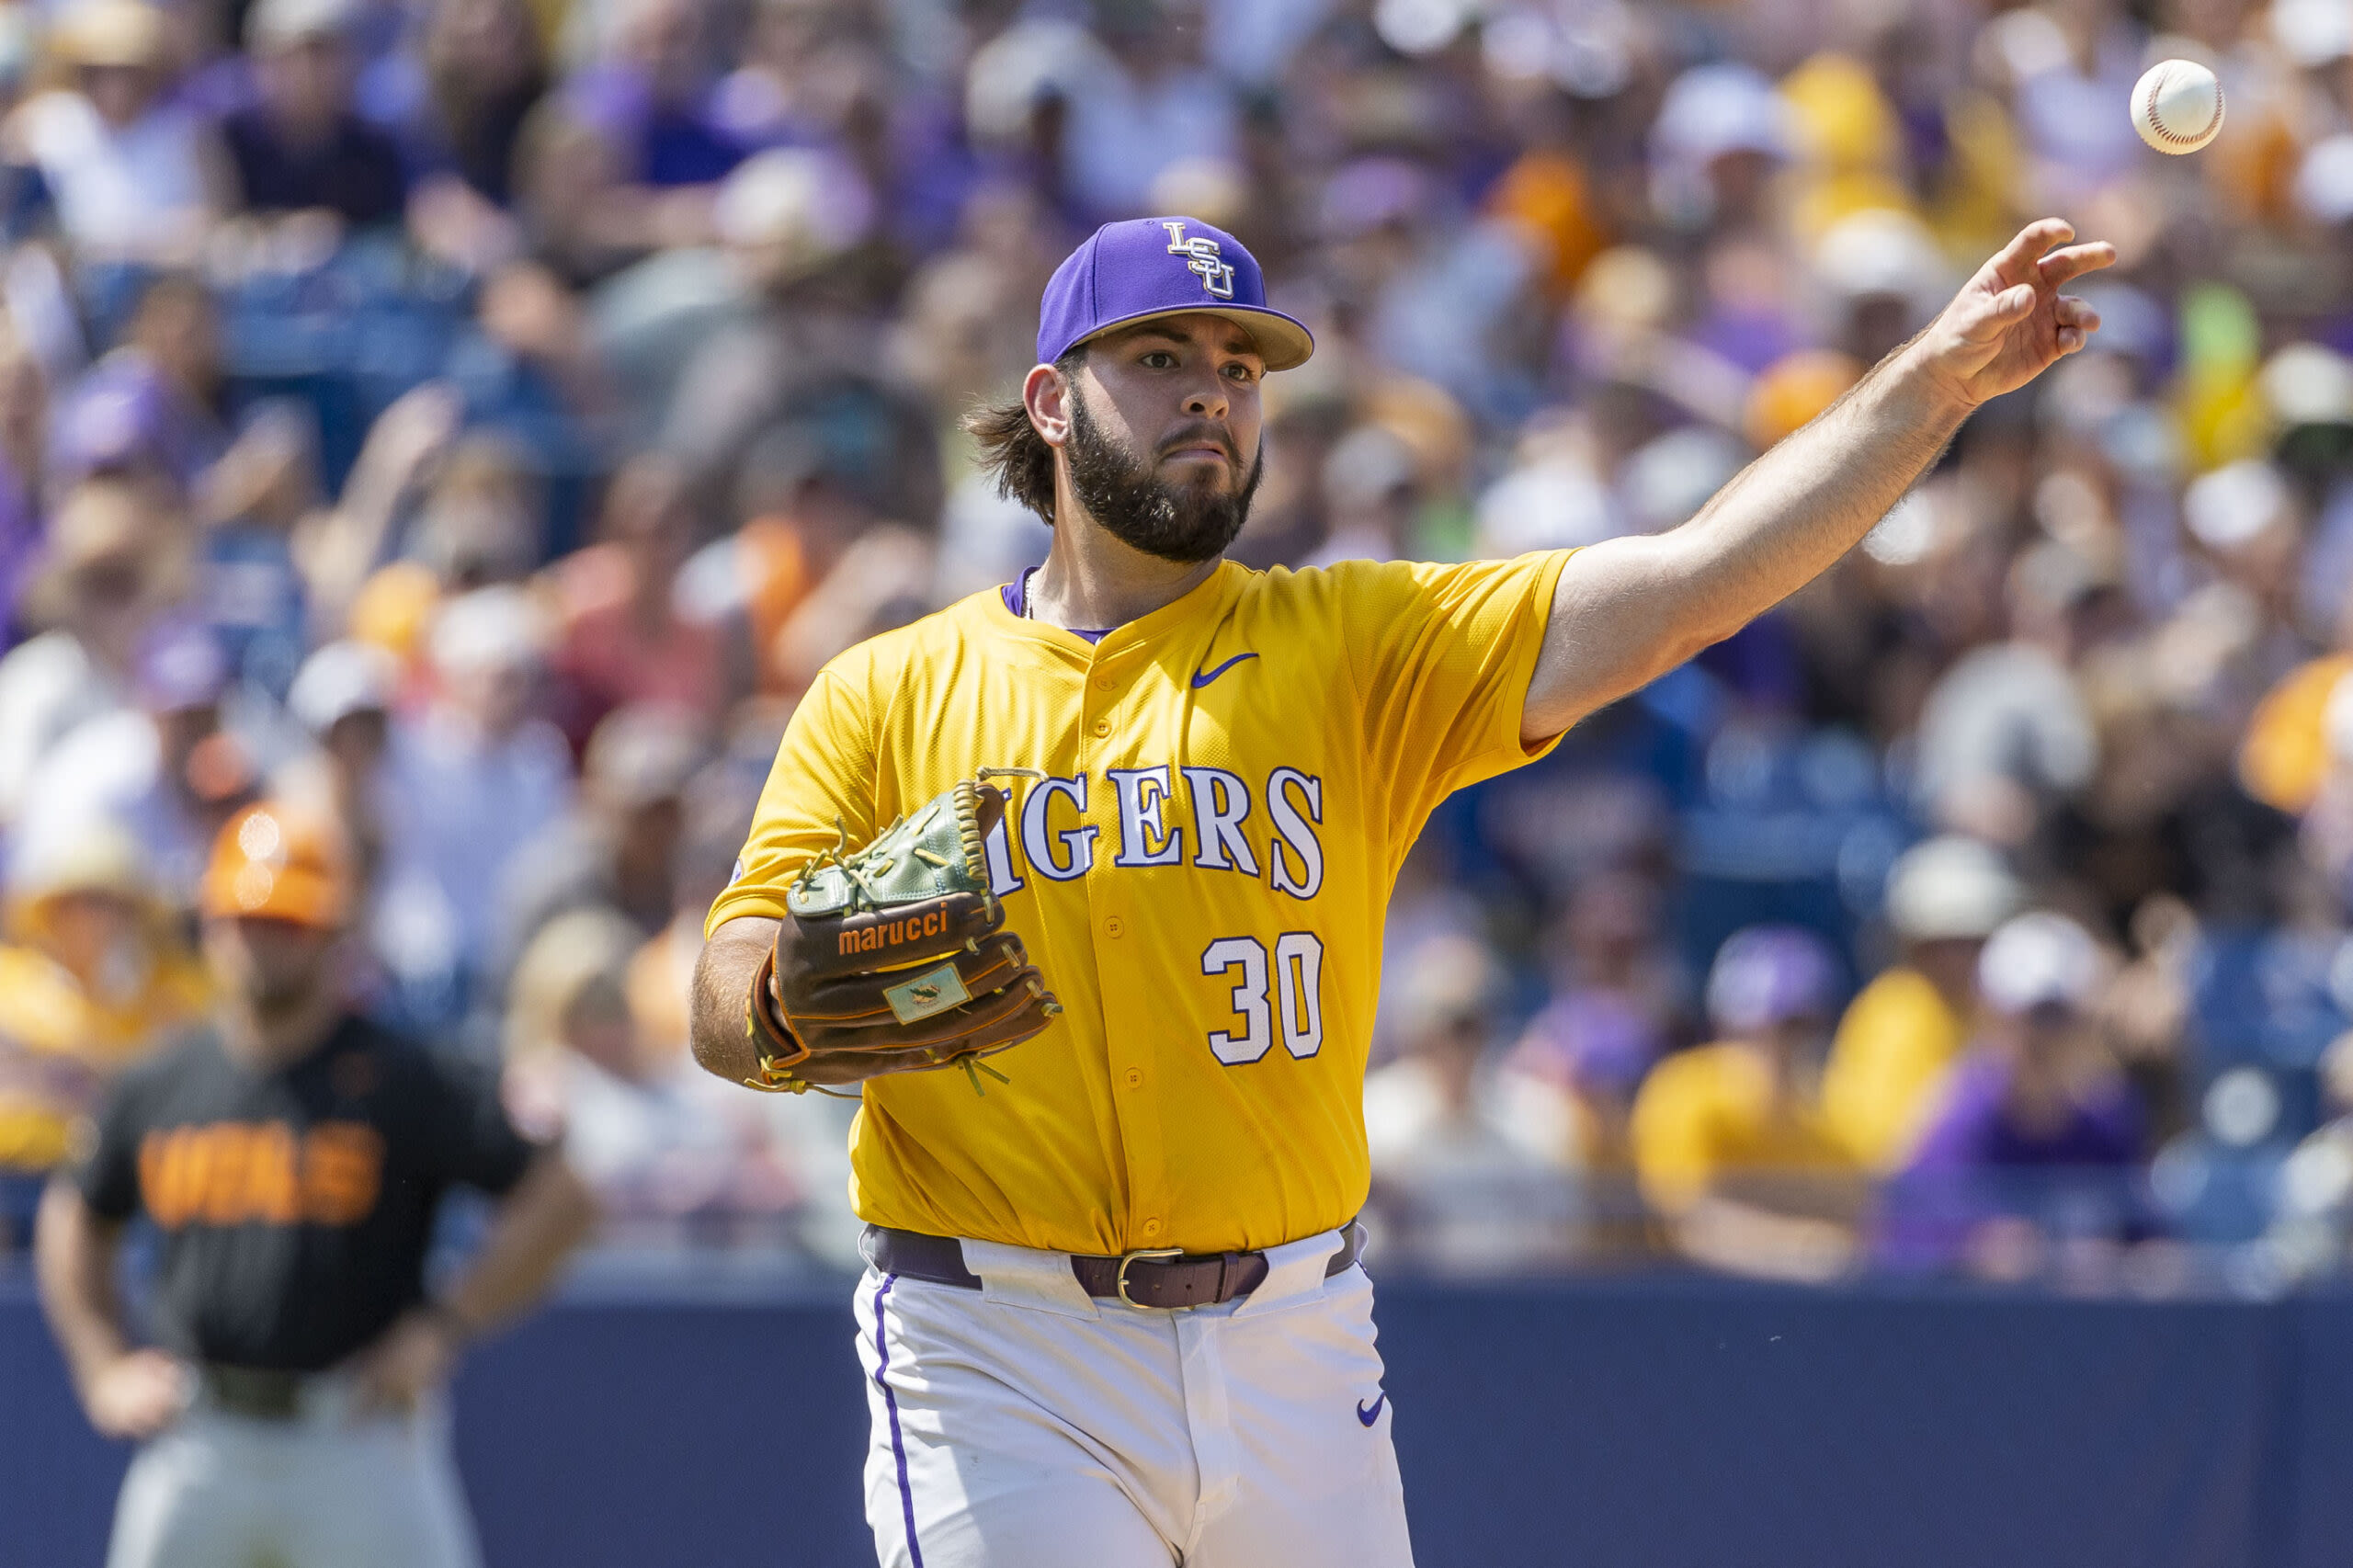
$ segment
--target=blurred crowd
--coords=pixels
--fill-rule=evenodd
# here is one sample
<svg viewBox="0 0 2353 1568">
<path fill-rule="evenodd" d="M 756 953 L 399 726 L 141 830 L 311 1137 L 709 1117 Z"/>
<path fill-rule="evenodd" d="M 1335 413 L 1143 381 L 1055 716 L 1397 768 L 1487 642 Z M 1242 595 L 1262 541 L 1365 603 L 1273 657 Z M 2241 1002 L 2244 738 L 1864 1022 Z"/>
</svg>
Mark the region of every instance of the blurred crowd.
<svg viewBox="0 0 2353 1568">
<path fill-rule="evenodd" d="M 719 1085 L 686 1057 L 685 981 L 795 697 L 835 652 L 1038 562 L 1048 533 L 977 476 L 959 416 L 1025 371 L 1044 277 L 1098 221 L 1183 211 L 1243 235 L 1320 344 L 1312 365 L 1267 382 L 1267 482 L 1235 553 L 1251 565 L 1508 554 L 1670 528 L 1918 326 L 2022 219 L 2054 211 L 2120 246 L 2094 347 L 1988 410 L 1850 560 L 1781 609 L 1434 818 L 1398 889 L 1368 1111 L 1382 1245 L 1441 1270 L 1692 1263 L 1799 1279 L 1878 1269 L 2266 1289 L 2337 1269 L 2352 1226 L 2353 619 L 2353 9 L 2342 0 L 59 0 L 0 6 L 0 1194 L 8 1230 L 103 1080 L 207 1006 L 186 911 L 211 833 L 257 795 L 295 797 L 340 822 L 367 872 L 363 980 L 371 1010 L 448 1048 L 503 1061 L 510 1101 L 603 1188 L 617 1235 L 846 1256 L 845 1106 Z M 2222 139 L 2190 159 L 2143 149 L 2125 108 L 2134 77 L 2168 55 L 2211 62 L 2231 105 Z"/>
</svg>

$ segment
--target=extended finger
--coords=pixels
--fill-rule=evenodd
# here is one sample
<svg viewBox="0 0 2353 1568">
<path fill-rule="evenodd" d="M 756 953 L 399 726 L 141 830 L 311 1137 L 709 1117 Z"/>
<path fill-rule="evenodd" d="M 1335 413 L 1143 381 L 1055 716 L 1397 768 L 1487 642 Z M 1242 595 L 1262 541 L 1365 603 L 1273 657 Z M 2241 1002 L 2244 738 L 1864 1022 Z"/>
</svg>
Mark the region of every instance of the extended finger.
<svg viewBox="0 0 2353 1568">
<path fill-rule="evenodd" d="M 2005 280 L 2022 279 L 2027 277 L 2029 265 L 2056 245 L 2062 244 L 2074 237 L 2074 228 L 2066 220 L 2056 218 L 2045 218 L 2026 225 L 1993 259 L 1993 267 Z"/>
<path fill-rule="evenodd" d="M 2063 327 L 2077 327 L 2087 333 L 2097 330 L 2102 322 L 2098 312 L 2086 301 L 2075 296 L 2061 296 L 2054 302 L 2054 320 Z"/>
<path fill-rule="evenodd" d="M 1964 340 L 1979 343 L 1989 342 L 2032 313 L 2038 296 L 2032 285 L 2021 284 L 2004 290 L 1978 303 L 1965 302 L 1956 326 Z"/>
<path fill-rule="evenodd" d="M 2117 259 L 2117 249 L 2110 242 L 2097 241 L 2059 249 L 2042 256 L 2037 266 L 2038 279 L 2046 287 L 2059 287 L 2085 274 L 2111 266 Z"/>
</svg>

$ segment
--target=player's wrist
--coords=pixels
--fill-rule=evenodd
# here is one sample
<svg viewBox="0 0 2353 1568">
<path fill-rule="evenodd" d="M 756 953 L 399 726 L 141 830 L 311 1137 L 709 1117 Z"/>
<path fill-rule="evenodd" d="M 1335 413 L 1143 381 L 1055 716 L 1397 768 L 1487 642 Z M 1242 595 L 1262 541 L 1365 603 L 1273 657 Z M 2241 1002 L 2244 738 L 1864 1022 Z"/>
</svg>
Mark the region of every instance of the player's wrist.
<svg viewBox="0 0 2353 1568">
<path fill-rule="evenodd" d="M 448 1298 L 428 1298 L 416 1308 L 416 1314 L 438 1333 L 452 1355 L 461 1352 L 477 1335 L 478 1328 L 471 1317 Z"/>
<path fill-rule="evenodd" d="M 1874 375 L 1875 391 L 1890 411 L 1907 423 L 1923 428 L 1953 427 L 1967 418 L 1982 402 L 1971 376 L 1958 359 L 1955 344 L 1943 332 L 1940 321 L 1892 356 Z"/>
<path fill-rule="evenodd" d="M 811 1051 L 782 1021 L 775 990 L 776 957 L 773 948 L 756 971 L 745 999 L 745 1034 L 753 1053 L 753 1071 L 743 1077 L 745 1085 L 773 1092 L 798 1092 L 809 1085 L 806 1078 L 791 1070 L 809 1060 Z"/>
</svg>

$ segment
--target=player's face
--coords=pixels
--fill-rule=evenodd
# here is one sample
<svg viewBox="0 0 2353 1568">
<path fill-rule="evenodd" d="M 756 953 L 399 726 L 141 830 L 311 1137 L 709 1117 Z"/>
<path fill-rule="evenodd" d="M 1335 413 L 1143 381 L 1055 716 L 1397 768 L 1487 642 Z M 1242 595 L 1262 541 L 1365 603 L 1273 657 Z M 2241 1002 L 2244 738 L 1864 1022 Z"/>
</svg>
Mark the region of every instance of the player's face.
<svg viewBox="0 0 2353 1568">
<path fill-rule="evenodd" d="M 1188 564 L 1222 554 L 1241 529 L 1261 473 L 1261 359 L 1248 335 L 1223 318 L 1203 314 L 1167 318 L 1111 336 L 1091 347 L 1072 391 L 1070 436 L 1063 447 L 1075 498 L 1096 522 L 1133 549 Z"/>
<path fill-rule="evenodd" d="M 205 949 L 209 964 L 222 984 L 264 1016 L 294 1013 L 312 1003 L 333 980 L 332 964 L 338 934 L 290 920 L 252 917 L 208 920 L 204 927 Z"/>
</svg>

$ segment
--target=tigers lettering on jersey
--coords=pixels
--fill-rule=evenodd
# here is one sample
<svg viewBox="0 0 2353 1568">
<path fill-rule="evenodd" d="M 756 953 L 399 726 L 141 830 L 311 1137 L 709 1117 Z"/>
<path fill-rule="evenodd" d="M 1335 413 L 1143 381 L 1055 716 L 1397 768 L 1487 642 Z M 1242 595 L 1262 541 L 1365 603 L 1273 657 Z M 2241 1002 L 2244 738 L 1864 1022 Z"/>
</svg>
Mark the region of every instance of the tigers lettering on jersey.
<svg viewBox="0 0 2353 1568">
<path fill-rule="evenodd" d="M 1199 1253 L 1271 1245 L 1338 1226 L 1362 1207 L 1369 1185 L 1360 1096 L 1378 1002 L 1387 896 L 1407 850 L 1446 793 L 1541 755 L 1521 738 L 1521 713 L 1563 555 L 1453 565 L 1350 562 L 1327 570 L 1256 573 L 1226 562 L 1182 598 L 1094 639 L 1036 621 L 992 590 L 854 648 L 829 664 L 793 712 L 746 842 L 744 871 L 715 902 L 706 926 L 784 914 L 790 882 L 813 859 L 985 768 L 1034 769 L 983 845 L 991 889 L 1065 1008 L 1049 1029 L 1002 1058 L 1012 1084 L 977 1102 L 959 1075 L 904 1073 L 869 1082 L 852 1134 L 852 1202 L 862 1219 L 925 1233 L 1091 1254 L 1173 1245 Z M 1189 229 L 1167 265 L 1203 260 Z"/>
<path fill-rule="evenodd" d="M 1253 843 L 1266 845 L 1274 889 L 1303 901 L 1314 897 L 1323 883 L 1324 849 L 1320 838 L 1322 781 L 1298 769 L 1279 766 L 1257 794 L 1236 774 L 1214 767 L 1158 766 L 1105 770 L 1119 807 L 1110 865 L 1136 869 L 1187 865 L 1259 879 L 1263 873 Z M 985 847 L 993 892 L 1002 898 L 1026 885 L 1011 850 L 1008 821 L 1020 818 L 1022 862 L 1054 881 L 1074 881 L 1093 869 L 1099 825 L 1084 822 L 1091 792 L 1088 774 L 1034 780 L 1014 812 L 994 829 Z M 1260 800 L 1267 804 L 1263 824 L 1254 810 Z"/>
<path fill-rule="evenodd" d="M 347 1226 L 358 1223 L 373 1210 L 381 1193 L 384 1149 L 381 1134 L 365 1123 L 330 1121 L 311 1127 L 300 1136 L 285 1122 L 190 1124 L 149 1131 L 141 1142 L 138 1164 L 142 1202 L 155 1223 L 168 1231 L 191 1223 L 227 1227 L 249 1223 Z"/>
</svg>

